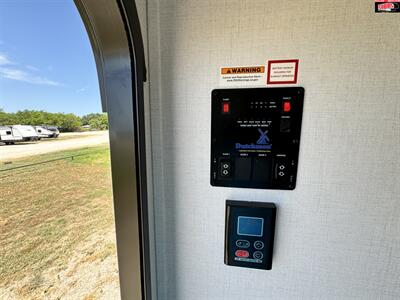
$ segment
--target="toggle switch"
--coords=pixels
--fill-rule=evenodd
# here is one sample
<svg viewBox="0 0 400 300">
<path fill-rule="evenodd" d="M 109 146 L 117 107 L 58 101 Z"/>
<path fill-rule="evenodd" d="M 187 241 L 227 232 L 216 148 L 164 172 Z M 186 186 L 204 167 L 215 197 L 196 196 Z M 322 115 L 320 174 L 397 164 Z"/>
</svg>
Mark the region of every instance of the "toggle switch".
<svg viewBox="0 0 400 300">
<path fill-rule="evenodd" d="M 222 113 L 225 114 L 229 114 L 230 112 L 230 102 L 223 102 L 222 105 Z"/>
<path fill-rule="evenodd" d="M 280 132 L 285 133 L 286 133 L 290 132 L 291 128 L 291 120 L 290 116 L 282 116 L 280 122 Z"/>
<path fill-rule="evenodd" d="M 291 111 L 291 102 L 289 101 L 284 101 L 283 104 L 283 112 L 287 113 Z"/>
</svg>

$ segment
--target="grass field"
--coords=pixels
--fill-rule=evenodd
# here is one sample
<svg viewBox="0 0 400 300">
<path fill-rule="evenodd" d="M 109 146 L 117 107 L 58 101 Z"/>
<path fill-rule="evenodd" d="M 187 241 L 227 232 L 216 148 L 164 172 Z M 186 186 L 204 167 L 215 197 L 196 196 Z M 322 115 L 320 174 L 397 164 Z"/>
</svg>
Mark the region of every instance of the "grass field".
<svg viewBox="0 0 400 300">
<path fill-rule="evenodd" d="M 0 298 L 41 299 L 45 296 L 50 299 L 90 299 L 106 297 L 104 293 L 104 286 L 110 283 L 114 290 L 118 283 L 115 249 L 109 153 L 108 147 L 103 146 L 76 150 L 58 152 L 15 161 L 0 166 L 0 242 L 1 246 L 0 265 Z M 59 158 L 64 159 L 32 166 L 27 165 Z M 94 265 L 101 268 L 104 261 L 108 261 L 106 269 L 93 269 Z M 86 272 L 92 268 L 96 274 L 96 279 Z M 21 168 L 10 170 L 18 166 L 28 166 Z"/>
</svg>

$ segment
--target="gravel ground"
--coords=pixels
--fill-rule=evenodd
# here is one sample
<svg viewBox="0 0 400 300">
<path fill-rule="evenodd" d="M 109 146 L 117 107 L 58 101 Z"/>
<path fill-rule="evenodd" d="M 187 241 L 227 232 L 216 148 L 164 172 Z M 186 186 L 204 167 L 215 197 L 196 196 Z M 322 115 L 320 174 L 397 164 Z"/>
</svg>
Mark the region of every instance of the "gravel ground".
<svg viewBox="0 0 400 300">
<path fill-rule="evenodd" d="M 60 140 L 48 139 L 43 139 L 37 142 L 26 142 L 13 145 L 0 145 L 0 162 L 25 157 L 52 152 L 80 148 L 108 143 L 108 131 L 96 131 L 92 132 L 70 133 L 60 133 Z M 69 137 L 63 141 L 62 137 Z"/>
</svg>

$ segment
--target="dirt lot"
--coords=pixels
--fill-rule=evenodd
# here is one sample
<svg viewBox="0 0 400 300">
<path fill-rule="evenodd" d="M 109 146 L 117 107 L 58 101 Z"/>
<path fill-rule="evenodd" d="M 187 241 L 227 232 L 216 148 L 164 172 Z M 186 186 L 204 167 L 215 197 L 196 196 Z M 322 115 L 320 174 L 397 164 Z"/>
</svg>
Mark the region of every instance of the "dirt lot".
<svg viewBox="0 0 400 300">
<path fill-rule="evenodd" d="M 107 145 L 57 152 L 14 160 L 10 163 L 0 163 L 0 180 L 1 184 L 0 207 L 0 299 L 119 299 L 119 288 L 112 201 L 109 150 Z M 28 166 L 30 164 L 43 162 L 50 160 L 54 161 Z M 25 167 L 15 169 L 16 165 Z"/>
<path fill-rule="evenodd" d="M 37 142 L 30 142 L 18 143 L 14 145 L 8 145 L 0 144 L 0 162 L 35 155 L 70 149 L 76 149 L 89 146 L 93 146 L 108 143 L 108 131 L 96 131 L 92 132 L 70 133 L 61 133 L 57 139 L 43 139 Z"/>
</svg>

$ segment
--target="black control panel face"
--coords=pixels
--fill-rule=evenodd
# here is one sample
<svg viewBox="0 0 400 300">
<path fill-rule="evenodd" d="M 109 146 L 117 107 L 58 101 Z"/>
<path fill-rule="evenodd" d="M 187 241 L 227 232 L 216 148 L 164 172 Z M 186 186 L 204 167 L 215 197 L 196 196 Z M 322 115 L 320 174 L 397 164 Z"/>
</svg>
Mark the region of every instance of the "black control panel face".
<svg viewBox="0 0 400 300">
<path fill-rule="evenodd" d="M 216 186 L 290 190 L 295 189 L 303 107 L 304 89 L 300 87 L 287 87 L 285 88 L 257 88 L 235 89 L 218 89 L 212 91 L 212 117 L 211 140 L 211 185 Z"/>
<path fill-rule="evenodd" d="M 272 267 L 272 259 L 275 227 L 276 211 L 276 206 L 272 203 L 264 203 L 226 200 L 225 245 L 225 264 L 235 266 L 270 270 Z"/>
</svg>

